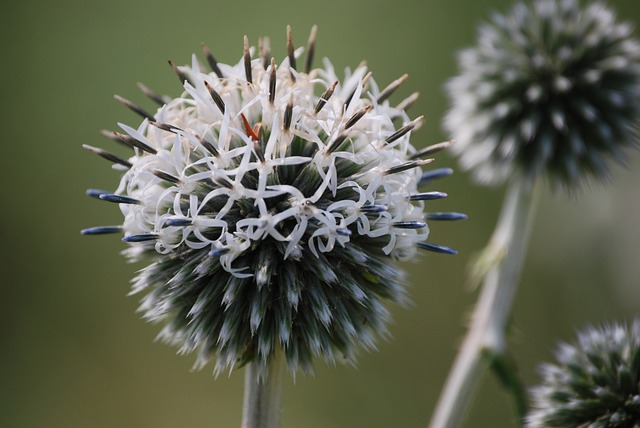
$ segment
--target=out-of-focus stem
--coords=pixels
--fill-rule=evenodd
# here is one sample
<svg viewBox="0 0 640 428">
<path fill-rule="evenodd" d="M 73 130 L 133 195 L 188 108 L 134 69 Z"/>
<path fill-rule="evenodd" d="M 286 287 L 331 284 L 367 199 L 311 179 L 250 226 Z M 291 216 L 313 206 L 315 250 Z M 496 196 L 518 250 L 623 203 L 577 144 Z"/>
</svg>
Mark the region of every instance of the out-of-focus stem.
<svg viewBox="0 0 640 428">
<path fill-rule="evenodd" d="M 451 370 L 429 426 L 431 428 L 453 428 L 459 426 L 478 383 L 481 375 L 488 364 L 487 355 L 493 358 L 504 356 L 506 348 L 505 331 L 517 287 L 520 272 L 526 251 L 532 217 L 536 207 L 537 193 L 523 180 L 518 178 L 512 181 L 504 200 L 498 223 L 489 243 L 482 253 L 474 271 L 476 278 L 480 279 L 482 287 L 471 321 L 471 325 Z"/>
</svg>

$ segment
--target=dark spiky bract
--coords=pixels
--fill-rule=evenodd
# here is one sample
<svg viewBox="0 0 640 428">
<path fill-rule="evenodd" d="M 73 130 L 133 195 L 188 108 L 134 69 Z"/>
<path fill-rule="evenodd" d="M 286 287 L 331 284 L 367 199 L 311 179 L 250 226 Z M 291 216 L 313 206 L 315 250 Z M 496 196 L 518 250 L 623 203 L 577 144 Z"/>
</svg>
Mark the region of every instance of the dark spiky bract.
<svg viewBox="0 0 640 428">
<path fill-rule="evenodd" d="M 90 146 L 86 147 L 125 171 L 116 193 L 90 189 L 89 196 L 119 204 L 124 216 L 124 225 L 85 229 L 86 234 L 122 233 L 130 247 L 125 253 L 131 261 L 148 261 L 134 281 L 133 293 L 145 292 L 140 309 L 147 319 L 164 324 L 159 338 L 180 348 L 181 353 L 198 352 L 198 367 L 215 358 L 215 372 L 254 362 L 264 372 L 276 352 L 282 351 L 291 369 L 311 370 L 313 358 L 353 360 L 357 348 L 374 349 L 376 336 L 385 335 L 389 315 L 385 302 L 403 303 L 407 300 L 403 273 L 393 261 L 413 259 L 419 244 L 430 252 L 455 253 L 451 248 L 424 242 L 428 235 L 424 206 L 447 195 L 442 192 L 419 193 L 418 186 L 444 174 L 422 174 L 423 157 L 447 145 L 438 145 L 417 152 L 408 139 L 423 119 L 411 120 L 403 108 L 390 105 L 388 99 L 401 81 L 380 90 L 364 66 L 348 71 L 341 82 L 327 60 L 324 68 L 296 71 L 293 59 L 302 50 L 293 50 L 289 31 L 288 55 L 279 66 L 269 55 L 267 40 L 262 40 L 261 58 L 254 59 L 246 37 L 243 58 L 234 66 L 218 63 L 204 46 L 211 72 L 204 72 L 195 56 L 190 67 L 170 64 L 186 91 L 174 100 L 149 92 L 153 101 L 165 102 L 153 115 L 122 99 L 124 104 L 144 119 L 138 128 L 120 125 L 126 134 L 103 132 L 106 136 L 129 147 L 134 153 L 125 160 Z M 454 220 L 462 217 L 454 213 L 437 214 L 434 220 Z M 399 105 L 408 106 L 416 96 L 412 96 Z M 309 43 L 313 52 L 315 28 Z"/>
<path fill-rule="evenodd" d="M 636 319 L 631 325 L 607 325 L 600 328 L 588 328 L 579 334 L 576 344 L 562 344 L 556 353 L 557 363 L 543 365 L 541 370 L 543 379 L 542 384 L 532 390 L 532 408 L 527 418 L 526 427 L 531 428 L 562 427 L 606 428 L 636 428 L 640 426 L 640 319 Z"/>
<path fill-rule="evenodd" d="M 577 188 L 585 178 L 607 179 L 610 160 L 624 162 L 626 148 L 637 145 L 637 130 L 640 111 L 640 44 L 632 35 L 633 29 L 629 24 L 617 22 L 614 13 L 602 3 L 597 2 L 581 7 L 579 0 L 536 0 L 530 5 L 518 2 L 507 15 L 494 14 L 492 21 L 479 27 L 477 46 L 461 52 L 459 58 L 460 74 L 447 84 L 452 107 L 445 119 L 445 126 L 456 141 L 455 148 L 463 168 L 471 170 L 478 181 L 486 183 L 501 183 L 515 172 L 521 172 L 530 182 L 546 176 L 554 187 Z"/>
</svg>

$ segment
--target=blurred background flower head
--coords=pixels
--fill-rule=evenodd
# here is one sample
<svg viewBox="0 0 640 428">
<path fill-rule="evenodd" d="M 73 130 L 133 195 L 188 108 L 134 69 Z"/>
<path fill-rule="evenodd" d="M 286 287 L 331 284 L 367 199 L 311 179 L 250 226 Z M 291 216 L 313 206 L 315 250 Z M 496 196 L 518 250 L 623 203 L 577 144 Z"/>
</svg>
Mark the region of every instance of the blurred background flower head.
<svg viewBox="0 0 640 428">
<path fill-rule="evenodd" d="M 640 320 L 636 319 L 632 324 L 609 324 L 598 327 L 589 327 L 580 332 L 575 343 L 570 344 L 564 343 L 560 345 L 556 353 L 557 362 L 553 364 L 546 364 L 541 367 L 542 383 L 532 390 L 532 408 L 527 418 L 527 427 L 533 428 L 586 426 L 593 427 L 634 427 L 640 425 Z"/>
<path fill-rule="evenodd" d="M 519 2 L 506 14 L 494 13 L 491 21 L 480 26 L 476 46 L 462 51 L 459 56 L 460 74 L 450 80 L 447 87 L 452 106 L 445 119 L 445 126 L 457 142 L 454 147 L 463 168 L 471 170 L 476 179 L 485 183 L 501 183 L 518 171 L 530 182 L 544 176 L 556 187 L 576 188 L 588 177 L 607 178 L 610 161 L 623 162 L 626 148 L 637 146 L 640 109 L 640 43 L 634 38 L 632 24 L 618 21 L 610 7 L 601 2 L 590 2 L 583 7 L 578 0 L 536 0 L 529 3 Z"/>
</svg>

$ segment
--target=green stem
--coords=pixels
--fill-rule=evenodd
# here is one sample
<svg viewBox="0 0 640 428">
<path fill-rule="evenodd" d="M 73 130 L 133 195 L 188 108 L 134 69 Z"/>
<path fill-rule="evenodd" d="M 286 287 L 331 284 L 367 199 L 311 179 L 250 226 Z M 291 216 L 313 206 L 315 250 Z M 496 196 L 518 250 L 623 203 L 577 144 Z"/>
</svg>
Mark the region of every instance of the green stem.
<svg viewBox="0 0 640 428">
<path fill-rule="evenodd" d="M 280 351 L 269 364 L 267 373 L 263 373 L 255 363 L 248 364 L 246 368 L 245 379 L 245 389 L 243 409 L 242 428 L 279 428 L 280 426 L 283 380 L 286 370 L 285 358 Z"/>
<path fill-rule="evenodd" d="M 526 251 L 532 217 L 536 206 L 537 192 L 532 192 L 531 187 L 520 178 L 516 178 L 511 183 L 504 200 L 498 223 L 489 243 L 474 268 L 474 272 L 482 283 L 482 289 L 472 317 L 472 323 L 451 370 L 429 426 L 433 428 L 453 428 L 459 426 L 482 374 L 488 363 L 486 355 L 504 357 L 506 348 L 505 330 L 517 288 L 519 274 Z M 515 383 L 512 387 L 516 395 L 521 394 Z"/>
</svg>

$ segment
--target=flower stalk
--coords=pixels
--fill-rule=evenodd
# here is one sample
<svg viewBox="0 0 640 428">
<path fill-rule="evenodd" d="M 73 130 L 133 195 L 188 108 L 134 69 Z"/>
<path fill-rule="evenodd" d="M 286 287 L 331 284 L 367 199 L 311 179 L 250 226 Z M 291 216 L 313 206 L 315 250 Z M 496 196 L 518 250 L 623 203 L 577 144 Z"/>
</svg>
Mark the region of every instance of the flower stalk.
<svg viewBox="0 0 640 428">
<path fill-rule="evenodd" d="M 280 428 L 282 394 L 285 369 L 285 360 L 282 353 L 278 352 L 269 365 L 267 374 L 262 373 L 261 369 L 256 363 L 251 363 L 246 366 L 245 373 L 245 386 L 242 423 L 242 428 Z"/>
<path fill-rule="evenodd" d="M 447 88 L 453 104 L 443 123 L 456 143 L 453 147 L 463 168 L 471 173 L 476 181 L 486 184 L 510 183 L 497 228 L 475 267 L 474 276 L 482 286 L 472 323 L 433 416 L 431 428 L 454 427 L 459 424 L 483 370 L 488 366 L 513 393 L 522 420 L 527 408 L 526 397 L 507 352 L 505 333 L 527 244 L 531 219 L 536 203 L 534 188 L 543 178 L 555 188 L 562 187 L 570 191 L 579 190 L 588 179 L 608 179 L 610 162 L 624 162 L 626 148 L 637 147 L 637 126 L 640 108 L 640 44 L 633 36 L 633 28 L 629 23 L 617 22 L 616 14 L 600 1 L 589 2 L 583 7 L 579 0 L 536 0 L 527 4 L 518 0 L 508 14 L 495 13 L 490 21 L 479 28 L 476 46 L 463 50 L 458 57 L 460 73 L 448 82 Z M 571 423 L 553 426 L 583 426 Z"/>
<path fill-rule="evenodd" d="M 449 375 L 430 424 L 430 428 L 451 428 L 459 426 L 483 371 L 489 364 L 505 360 L 507 346 L 505 336 L 507 324 L 518 285 L 518 279 L 526 251 L 533 214 L 537 205 L 537 190 L 520 177 L 511 182 L 504 200 L 498 223 L 490 240 L 474 267 L 473 276 L 482 282 L 482 289 L 472 317 L 472 323 Z M 517 382 L 510 382 L 516 397 L 521 396 Z M 499 365 L 503 368 L 509 367 L 505 364 Z"/>
</svg>

